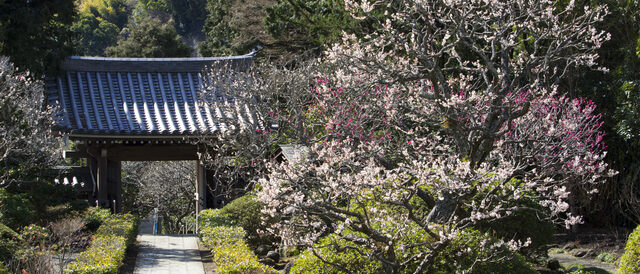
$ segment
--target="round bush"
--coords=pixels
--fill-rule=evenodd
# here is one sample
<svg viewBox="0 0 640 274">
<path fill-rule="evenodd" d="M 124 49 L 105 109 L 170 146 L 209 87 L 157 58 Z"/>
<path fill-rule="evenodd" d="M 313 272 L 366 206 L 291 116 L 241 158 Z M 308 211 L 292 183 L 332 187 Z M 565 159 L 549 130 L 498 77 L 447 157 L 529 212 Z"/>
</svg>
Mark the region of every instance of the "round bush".
<svg viewBox="0 0 640 274">
<path fill-rule="evenodd" d="M 627 241 L 624 254 L 621 257 L 619 266 L 618 273 L 640 273 L 640 226 L 638 226 L 630 235 Z"/>
<path fill-rule="evenodd" d="M 270 244 L 276 241 L 275 238 L 269 235 L 260 234 L 259 231 L 265 231 L 266 227 L 262 223 L 263 219 L 270 223 L 271 221 L 262 211 L 265 205 L 255 200 L 255 195 L 245 195 L 235 199 L 221 209 L 219 213 L 229 216 L 230 219 L 235 221 L 235 224 L 242 227 L 247 233 L 247 242 L 254 245 L 265 244 Z"/>
</svg>

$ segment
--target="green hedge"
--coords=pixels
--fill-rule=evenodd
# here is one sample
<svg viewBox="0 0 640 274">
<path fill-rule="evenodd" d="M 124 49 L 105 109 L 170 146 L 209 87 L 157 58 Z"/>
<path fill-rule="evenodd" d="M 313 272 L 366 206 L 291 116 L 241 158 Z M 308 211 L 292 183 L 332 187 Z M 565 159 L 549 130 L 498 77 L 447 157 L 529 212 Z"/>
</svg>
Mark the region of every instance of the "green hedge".
<svg viewBox="0 0 640 274">
<path fill-rule="evenodd" d="M 84 216 L 84 219 L 86 223 L 86 225 L 90 230 L 94 230 L 98 229 L 103 222 L 108 219 L 112 217 L 112 215 L 110 209 L 103 208 L 97 207 L 92 207 L 87 210 L 87 211 Z"/>
<path fill-rule="evenodd" d="M 623 274 L 630 273 L 640 273 L 640 226 L 638 226 L 630 235 L 627 241 L 624 254 L 621 256 L 618 272 Z"/>
<path fill-rule="evenodd" d="M 102 224 L 97 231 L 87 250 L 79 254 L 77 260 L 66 268 L 65 273 L 117 273 L 119 267 L 123 264 L 126 248 L 134 243 L 137 233 L 138 220 L 130 214 L 116 215 L 104 220 Z"/>
<path fill-rule="evenodd" d="M 203 244 L 212 250 L 213 260 L 216 266 L 217 272 L 222 274 L 227 273 L 279 273 L 274 269 L 259 262 L 257 257 L 249 248 L 244 240 L 246 233 L 242 227 L 229 225 L 231 223 L 230 219 L 218 210 L 204 210 L 199 215 L 199 235 Z"/>
</svg>

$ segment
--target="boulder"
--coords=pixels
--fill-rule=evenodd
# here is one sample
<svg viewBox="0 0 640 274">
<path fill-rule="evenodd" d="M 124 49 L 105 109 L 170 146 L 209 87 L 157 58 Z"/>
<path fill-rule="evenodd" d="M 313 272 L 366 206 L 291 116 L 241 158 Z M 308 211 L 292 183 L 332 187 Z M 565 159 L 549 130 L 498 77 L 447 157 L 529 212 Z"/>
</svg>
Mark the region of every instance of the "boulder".
<svg viewBox="0 0 640 274">
<path fill-rule="evenodd" d="M 269 251 L 266 256 L 268 258 L 276 262 L 278 262 L 280 258 L 280 256 L 278 252 L 274 251 Z"/>
<path fill-rule="evenodd" d="M 576 257 L 583 257 L 591 253 L 592 253 L 590 249 L 580 248 L 575 248 L 568 252 L 572 255 Z"/>
</svg>

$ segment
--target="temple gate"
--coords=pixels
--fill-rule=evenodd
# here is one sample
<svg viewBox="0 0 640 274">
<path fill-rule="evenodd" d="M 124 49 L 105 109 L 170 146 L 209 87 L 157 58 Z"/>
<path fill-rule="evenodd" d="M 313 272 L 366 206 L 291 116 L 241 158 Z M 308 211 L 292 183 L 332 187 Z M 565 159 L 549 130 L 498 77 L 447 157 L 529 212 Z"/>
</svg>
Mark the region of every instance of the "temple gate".
<svg viewBox="0 0 640 274">
<path fill-rule="evenodd" d="M 71 57 L 62 64 L 62 74 L 56 77 L 47 77 L 46 89 L 48 104 L 59 108 L 56 124 L 57 129 L 76 144 L 72 151 L 64 151 L 65 157 L 86 159 L 91 178 L 92 190 L 89 199 L 91 204 L 121 211 L 122 198 L 121 161 L 164 161 L 195 160 L 197 165 L 196 193 L 199 199 L 196 210 L 200 211 L 213 203 L 207 200 L 207 172 L 201 160 L 205 148 L 197 142 L 203 138 L 216 138 L 216 134 L 227 129 L 226 121 L 230 119 L 251 119 L 251 114 L 241 110 L 231 113 L 221 110 L 221 106 L 233 104 L 233 100 L 220 96 L 214 101 L 206 101 L 199 96 L 208 86 L 205 68 L 224 65 L 239 70 L 245 70 L 252 65 L 253 55 L 216 58 L 127 58 Z"/>
</svg>

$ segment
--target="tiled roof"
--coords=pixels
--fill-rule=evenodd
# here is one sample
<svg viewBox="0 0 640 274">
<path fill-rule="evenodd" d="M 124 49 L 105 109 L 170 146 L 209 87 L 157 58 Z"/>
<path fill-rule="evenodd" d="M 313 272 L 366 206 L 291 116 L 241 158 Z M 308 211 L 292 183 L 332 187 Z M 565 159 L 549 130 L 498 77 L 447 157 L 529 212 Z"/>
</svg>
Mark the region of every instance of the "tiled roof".
<svg viewBox="0 0 640 274">
<path fill-rule="evenodd" d="M 230 126 L 225 121 L 231 119 L 243 121 L 253 120 L 245 106 L 233 106 L 234 102 L 228 98 L 219 97 L 213 102 L 204 102 L 200 97 L 206 82 L 203 71 L 204 67 L 226 64 L 236 69 L 245 69 L 252 65 L 252 55 L 217 58 L 123 58 L 71 57 L 62 64 L 63 73 L 57 77 L 47 78 L 47 97 L 50 105 L 56 105 L 61 109 L 57 126 L 72 136 L 98 137 L 119 136 L 183 136 L 206 135 L 225 130 Z M 237 110 L 230 113 L 229 109 Z"/>
</svg>

